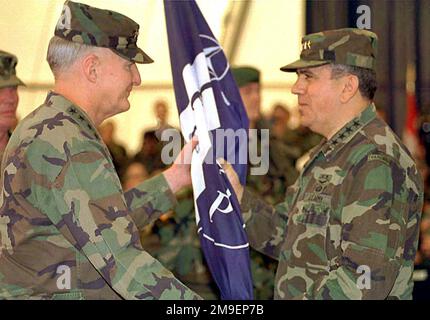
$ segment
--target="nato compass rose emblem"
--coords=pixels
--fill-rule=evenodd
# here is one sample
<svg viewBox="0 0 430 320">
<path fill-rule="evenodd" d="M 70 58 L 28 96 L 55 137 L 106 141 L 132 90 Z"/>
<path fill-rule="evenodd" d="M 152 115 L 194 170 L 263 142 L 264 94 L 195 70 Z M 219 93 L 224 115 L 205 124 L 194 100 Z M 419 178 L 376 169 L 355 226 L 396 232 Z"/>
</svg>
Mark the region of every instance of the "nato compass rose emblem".
<svg viewBox="0 0 430 320">
<path fill-rule="evenodd" d="M 214 80 L 218 81 L 222 80 L 227 74 L 230 68 L 227 60 L 223 56 L 223 51 L 221 46 L 218 41 L 214 38 L 210 36 L 203 34 L 199 34 L 199 36 L 202 40 L 204 46 L 203 51 L 205 55 L 207 62 L 207 66 L 211 81 Z M 230 106 L 230 103 L 222 91 L 221 92 L 223 99 L 227 106 Z M 219 73 L 218 74 L 217 69 L 221 69 Z"/>
</svg>

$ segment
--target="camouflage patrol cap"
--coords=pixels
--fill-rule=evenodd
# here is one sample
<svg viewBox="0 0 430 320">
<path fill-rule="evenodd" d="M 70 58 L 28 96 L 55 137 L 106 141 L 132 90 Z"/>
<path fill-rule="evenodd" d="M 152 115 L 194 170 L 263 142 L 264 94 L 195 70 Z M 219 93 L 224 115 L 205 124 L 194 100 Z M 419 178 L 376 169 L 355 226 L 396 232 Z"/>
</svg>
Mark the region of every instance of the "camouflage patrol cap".
<svg viewBox="0 0 430 320">
<path fill-rule="evenodd" d="M 139 29 L 139 25 L 131 19 L 119 13 L 113 11 L 100 9 L 83 4 L 70 1 L 65 1 L 61 16 L 58 21 L 55 30 L 55 35 L 66 40 L 78 43 L 94 46 L 108 48 L 123 58 L 138 63 L 152 63 L 153 61 L 144 51 L 137 46 L 137 41 Z"/>
<path fill-rule="evenodd" d="M 240 67 L 232 67 L 231 70 L 237 84 L 239 88 L 249 83 L 259 83 L 260 81 L 260 71 L 255 68 L 247 66 L 242 66 Z"/>
<path fill-rule="evenodd" d="M 302 38 L 302 49 L 300 59 L 281 68 L 282 71 L 289 72 L 294 72 L 298 69 L 319 66 L 330 63 L 354 66 L 368 69 L 375 70 L 375 65 L 377 50 L 377 35 L 370 31 L 352 28 L 343 28 L 345 29 L 330 30 L 307 35 Z"/>
<path fill-rule="evenodd" d="M 16 75 L 16 66 L 18 61 L 16 56 L 7 52 L 0 50 L 0 88 L 10 87 L 12 86 L 25 85 Z"/>
</svg>

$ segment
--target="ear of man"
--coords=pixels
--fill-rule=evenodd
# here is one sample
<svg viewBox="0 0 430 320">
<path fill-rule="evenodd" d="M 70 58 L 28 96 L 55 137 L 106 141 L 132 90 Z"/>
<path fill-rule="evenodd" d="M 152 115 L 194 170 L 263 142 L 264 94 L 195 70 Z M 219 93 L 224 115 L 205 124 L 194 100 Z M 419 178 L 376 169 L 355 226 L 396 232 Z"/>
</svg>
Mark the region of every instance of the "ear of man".
<svg viewBox="0 0 430 320">
<path fill-rule="evenodd" d="M 84 75 L 87 80 L 88 81 L 92 83 L 96 83 L 99 76 L 100 76 L 100 72 L 99 68 L 101 63 L 100 61 L 100 57 L 94 53 L 90 53 L 83 58 L 81 64 L 82 71 Z"/>
<path fill-rule="evenodd" d="M 343 104 L 347 103 L 358 93 L 359 89 L 359 80 L 357 76 L 350 74 L 349 74 L 342 78 L 343 82 L 343 88 L 340 96 L 340 100 Z"/>
</svg>

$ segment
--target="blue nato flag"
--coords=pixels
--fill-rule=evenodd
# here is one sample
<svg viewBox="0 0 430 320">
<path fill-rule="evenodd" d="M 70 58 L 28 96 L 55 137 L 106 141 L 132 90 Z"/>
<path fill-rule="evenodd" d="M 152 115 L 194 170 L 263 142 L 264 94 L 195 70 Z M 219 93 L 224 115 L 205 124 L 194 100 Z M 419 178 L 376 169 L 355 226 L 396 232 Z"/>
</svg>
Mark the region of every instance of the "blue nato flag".
<svg viewBox="0 0 430 320">
<path fill-rule="evenodd" d="M 245 186 L 247 169 L 247 151 L 249 122 L 235 81 L 231 73 L 229 65 L 221 47 L 208 26 L 195 1 L 164 1 L 164 5 L 175 95 L 179 114 L 182 134 L 187 142 L 196 134 L 200 142 L 193 154 L 191 167 L 197 227 L 203 252 L 210 270 L 224 300 L 253 300 L 253 290 L 249 254 L 249 245 L 238 200 L 221 166 L 215 159 L 224 158 L 230 162 L 237 173 L 241 183 Z"/>
</svg>

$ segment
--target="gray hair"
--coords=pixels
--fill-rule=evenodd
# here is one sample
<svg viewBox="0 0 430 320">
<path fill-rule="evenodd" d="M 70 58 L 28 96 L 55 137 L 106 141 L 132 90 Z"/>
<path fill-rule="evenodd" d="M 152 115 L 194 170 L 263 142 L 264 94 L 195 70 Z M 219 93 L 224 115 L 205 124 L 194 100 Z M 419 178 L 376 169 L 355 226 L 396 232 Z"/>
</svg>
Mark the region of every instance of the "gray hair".
<svg viewBox="0 0 430 320">
<path fill-rule="evenodd" d="M 59 74 L 65 71 L 69 68 L 78 60 L 86 54 L 98 49 L 97 47 L 91 46 L 84 44 L 77 43 L 65 40 L 57 36 L 53 36 L 50 40 L 47 53 L 47 61 L 53 73 L 55 78 L 57 78 Z"/>
<path fill-rule="evenodd" d="M 376 72 L 373 70 L 354 66 L 339 64 L 331 64 L 331 74 L 332 78 L 338 78 L 343 76 L 347 74 L 351 74 L 357 76 L 359 83 L 359 90 L 362 96 L 372 101 L 374 97 L 375 93 L 377 89 L 377 85 Z"/>
</svg>

